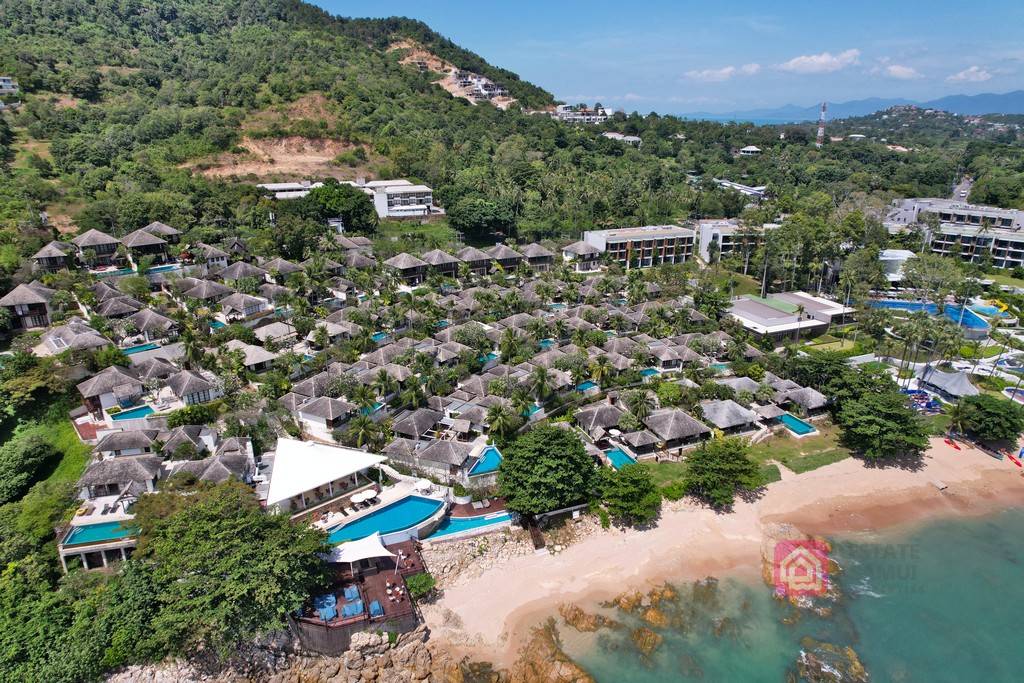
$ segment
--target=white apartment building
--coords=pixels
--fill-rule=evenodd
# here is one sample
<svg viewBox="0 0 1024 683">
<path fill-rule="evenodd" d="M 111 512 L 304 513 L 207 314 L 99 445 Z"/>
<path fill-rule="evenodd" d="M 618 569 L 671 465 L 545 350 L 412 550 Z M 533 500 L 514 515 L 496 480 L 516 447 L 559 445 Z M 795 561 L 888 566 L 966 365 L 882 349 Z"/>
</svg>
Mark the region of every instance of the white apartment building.
<svg viewBox="0 0 1024 683">
<path fill-rule="evenodd" d="M 977 262 L 990 255 L 994 266 L 1000 268 L 1024 267 L 1024 211 L 977 205 L 951 199 L 931 198 L 912 198 L 894 201 L 884 224 L 891 233 L 915 226 L 924 227 L 930 215 L 936 217 L 940 225 L 935 232 L 925 229 L 925 239 L 933 253 L 945 255 L 957 255 L 963 260 Z"/>
<path fill-rule="evenodd" d="M 0 96 L 17 94 L 19 91 L 19 85 L 11 76 L 0 76 Z"/>
<path fill-rule="evenodd" d="M 593 110 L 585 107 L 577 107 L 570 105 L 558 105 L 552 117 L 567 123 L 580 124 L 597 124 L 605 122 L 610 118 L 611 112 L 603 107 L 595 107 Z"/>
<path fill-rule="evenodd" d="M 723 257 L 729 254 L 743 252 L 744 244 L 751 253 L 761 243 L 765 231 L 778 228 L 778 224 L 768 223 L 746 229 L 738 219 L 704 219 L 697 222 L 698 244 L 698 252 L 702 260 L 707 264 L 711 259 L 711 245 L 717 242 L 719 256 Z"/>
<path fill-rule="evenodd" d="M 667 263 L 682 263 L 693 258 L 696 239 L 696 232 L 692 229 L 676 225 L 660 225 L 606 230 L 588 231 L 584 233 L 583 241 L 593 246 L 626 268 L 655 266 Z"/>
<path fill-rule="evenodd" d="M 394 180 L 382 180 L 351 183 L 354 187 L 358 187 L 371 196 L 379 218 L 405 218 L 426 216 L 443 213 L 443 210 L 433 204 L 432 189 L 425 185 L 414 184 L 404 178 Z"/>
<path fill-rule="evenodd" d="M 736 191 L 744 195 L 760 200 L 765 197 L 767 188 L 766 186 L 749 186 L 725 179 L 714 178 L 713 180 L 719 187 Z"/>
</svg>

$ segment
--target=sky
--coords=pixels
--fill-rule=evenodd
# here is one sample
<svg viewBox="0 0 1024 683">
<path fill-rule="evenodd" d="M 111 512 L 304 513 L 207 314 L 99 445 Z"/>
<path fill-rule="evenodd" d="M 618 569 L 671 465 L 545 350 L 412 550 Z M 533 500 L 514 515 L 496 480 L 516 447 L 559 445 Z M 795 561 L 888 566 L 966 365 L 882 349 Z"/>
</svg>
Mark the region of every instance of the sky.
<svg viewBox="0 0 1024 683">
<path fill-rule="evenodd" d="M 558 99 L 572 103 L 595 102 L 629 111 L 672 113 L 735 111 L 792 104 L 808 106 L 823 100 L 839 102 L 870 97 L 901 97 L 922 101 L 946 95 L 1009 91 L 1024 88 L 1024 2 L 1016 0 L 951 1 L 947 0 L 767 1 L 647 0 L 640 2 L 521 0 L 510 2 L 451 0 L 391 0 L 379 7 L 342 0 L 317 0 L 316 4 L 339 16 L 404 16 L 419 19 L 454 42 L 552 92 Z"/>
</svg>

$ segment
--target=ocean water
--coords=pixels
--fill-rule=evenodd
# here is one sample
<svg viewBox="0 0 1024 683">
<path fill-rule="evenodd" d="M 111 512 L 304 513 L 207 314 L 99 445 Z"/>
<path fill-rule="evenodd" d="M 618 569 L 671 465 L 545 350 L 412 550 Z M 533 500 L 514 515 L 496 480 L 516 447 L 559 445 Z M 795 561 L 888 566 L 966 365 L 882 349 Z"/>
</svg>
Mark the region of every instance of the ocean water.
<svg viewBox="0 0 1024 683">
<path fill-rule="evenodd" d="M 600 682 L 753 681 L 777 682 L 811 680 L 799 677 L 797 660 L 805 650 L 845 666 L 851 660 L 841 654 L 850 647 L 873 681 L 909 682 L 1024 681 L 1024 510 L 1019 509 L 984 518 L 943 521 L 907 530 L 833 539 L 832 557 L 842 568 L 835 581 L 837 600 L 814 603 L 829 608 L 818 613 L 775 600 L 769 586 L 726 579 L 712 584 L 678 584 L 678 599 L 654 603 L 659 613 L 654 625 L 643 607 L 624 611 L 621 606 L 586 609 L 615 620 L 619 626 L 584 634 L 560 622 L 558 629 L 564 651 Z M 663 640 L 643 655 L 636 638 L 638 628 L 647 628 Z"/>
</svg>

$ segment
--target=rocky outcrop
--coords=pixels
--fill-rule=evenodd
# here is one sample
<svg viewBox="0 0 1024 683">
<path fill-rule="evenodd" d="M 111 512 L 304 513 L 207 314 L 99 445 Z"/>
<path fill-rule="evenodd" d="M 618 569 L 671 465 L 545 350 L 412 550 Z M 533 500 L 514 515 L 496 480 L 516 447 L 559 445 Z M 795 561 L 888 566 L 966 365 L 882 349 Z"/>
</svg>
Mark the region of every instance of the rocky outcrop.
<svg viewBox="0 0 1024 683">
<path fill-rule="evenodd" d="M 506 563 L 513 558 L 518 556 L 532 554 L 534 550 L 528 534 L 521 529 L 508 529 L 501 532 L 479 536 L 459 541 L 430 544 L 424 544 L 421 553 L 425 563 L 437 582 L 439 590 L 451 585 L 462 576 L 473 577 L 481 575 L 488 570 Z"/>
</svg>

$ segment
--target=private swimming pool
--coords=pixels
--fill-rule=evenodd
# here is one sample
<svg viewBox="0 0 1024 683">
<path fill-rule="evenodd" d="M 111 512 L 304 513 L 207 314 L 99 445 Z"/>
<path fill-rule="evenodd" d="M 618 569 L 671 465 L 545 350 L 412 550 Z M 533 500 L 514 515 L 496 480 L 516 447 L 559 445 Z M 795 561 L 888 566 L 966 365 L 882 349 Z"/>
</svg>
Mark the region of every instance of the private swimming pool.
<svg viewBox="0 0 1024 683">
<path fill-rule="evenodd" d="M 555 339 L 543 339 L 539 341 L 539 345 L 543 350 L 547 350 L 556 345 Z"/>
<path fill-rule="evenodd" d="M 153 408 L 148 405 L 144 405 L 122 411 L 111 416 L 112 420 L 117 421 L 143 418 L 155 412 Z"/>
<path fill-rule="evenodd" d="M 626 465 L 635 464 L 637 461 L 620 448 L 615 448 L 604 451 L 606 455 L 610 460 L 612 465 L 616 470 L 621 468 Z"/>
<path fill-rule="evenodd" d="M 372 407 L 366 407 L 360 408 L 361 414 L 365 416 L 372 414 L 376 412 L 382 408 L 384 404 L 381 402 L 375 402 Z"/>
<path fill-rule="evenodd" d="M 789 413 L 785 413 L 778 418 L 782 424 L 790 431 L 797 436 L 804 436 L 816 432 L 816 428 L 811 424 Z"/>
<path fill-rule="evenodd" d="M 468 517 L 462 517 L 456 518 L 449 516 L 445 518 L 434 532 L 426 538 L 432 540 L 467 531 L 483 528 L 494 525 L 504 524 L 511 521 L 511 514 L 507 512 L 497 512 L 491 514 Z"/>
<path fill-rule="evenodd" d="M 717 362 L 709 365 L 709 367 L 717 373 L 721 373 L 725 372 L 730 369 L 730 364 L 726 362 Z"/>
<path fill-rule="evenodd" d="M 488 445 L 480 455 L 480 459 L 469 472 L 469 476 L 474 476 L 492 473 L 497 470 L 503 460 L 500 451 L 494 445 Z"/>
<path fill-rule="evenodd" d="M 379 331 L 372 334 L 371 336 L 372 342 L 379 343 L 387 338 L 388 336 L 387 332 Z"/>
<path fill-rule="evenodd" d="M 124 354 L 129 355 L 152 350 L 159 349 L 161 345 L 154 343 L 147 343 L 129 347 L 122 350 Z"/>
<path fill-rule="evenodd" d="M 63 545 L 85 544 L 116 540 L 132 536 L 137 532 L 137 527 L 131 526 L 130 522 L 113 521 L 79 526 L 73 526 L 70 532 L 64 540 Z"/>
<path fill-rule="evenodd" d="M 522 412 L 522 416 L 528 418 L 543 409 L 541 405 L 532 404 Z"/>
<path fill-rule="evenodd" d="M 598 385 L 594 381 L 588 380 L 583 382 L 576 387 L 576 390 L 580 392 L 585 392 L 592 389 L 596 388 Z"/>
<path fill-rule="evenodd" d="M 350 523 L 331 530 L 328 536 L 328 543 L 336 545 L 346 541 L 357 540 L 378 532 L 384 535 L 413 528 L 424 522 L 444 506 L 443 501 L 411 495 L 373 512 L 368 515 Z"/>
<path fill-rule="evenodd" d="M 210 326 L 211 330 L 215 330 L 220 329 L 225 327 L 226 325 L 225 323 L 217 320 L 210 321 Z"/>
<path fill-rule="evenodd" d="M 640 375 L 645 378 L 655 376 L 659 374 L 659 370 L 652 367 L 642 369 L 640 372 Z"/>
<path fill-rule="evenodd" d="M 487 363 L 498 359 L 498 354 L 494 352 L 490 352 L 477 358 L 482 363 Z"/>
<path fill-rule="evenodd" d="M 876 308 L 881 308 L 911 312 L 923 311 L 931 315 L 938 315 L 938 306 L 933 303 L 883 299 L 870 302 L 870 306 Z M 962 323 L 963 327 L 973 330 L 988 330 L 991 326 L 969 308 L 963 310 Z M 943 315 L 955 323 L 961 323 L 961 306 L 953 305 L 943 306 Z"/>
</svg>

